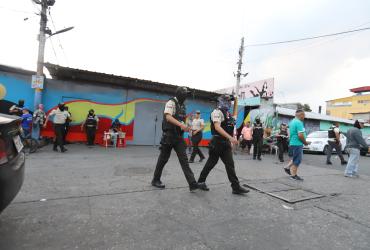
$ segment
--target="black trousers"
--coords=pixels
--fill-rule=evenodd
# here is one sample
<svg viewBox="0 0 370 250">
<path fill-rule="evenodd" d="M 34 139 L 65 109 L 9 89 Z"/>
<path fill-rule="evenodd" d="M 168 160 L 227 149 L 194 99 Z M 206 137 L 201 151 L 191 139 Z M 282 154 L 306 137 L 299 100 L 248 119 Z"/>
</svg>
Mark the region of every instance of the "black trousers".
<svg viewBox="0 0 370 250">
<path fill-rule="evenodd" d="M 215 166 L 218 162 L 220 157 L 223 163 L 224 163 L 228 178 L 231 183 L 231 186 L 234 190 L 240 186 L 239 181 L 236 175 L 234 163 L 232 150 L 231 145 L 229 141 L 221 138 L 213 137 L 209 145 L 209 157 L 200 175 L 198 182 L 205 182 L 210 172 Z"/>
<path fill-rule="evenodd" d="M 64 146 L 66 143 L 66 138 L 69 131 L 69 122 L 68 122 L 64 124 L 63 139 Z"/>
<path fill-rule="evenodd" d="M 279 140 L 281 141 L 277 141 L 277 145 L 279 153 L 279 160 L 283 161 L 284 159 L 284 151 L 285 153 L 288 149 L 288 144 L 287 140 Z"/>
<path fill-rule="evenodd" d="M 192 142 L 193 150 L 190 158 L 191 162 L 192 160 L 193 162 L 197 154 L 200 158 L 203 159 L 205 158 L 203 154 L 198 145 L 202 139 L 202 132 L 198 132 L 197 134 L 192 136 Z"/>
<path fill-rule="evenodd" d="M 329 141 L 328 144 L 327 163 L 328 162 L 330 162 L 333 149 L 335 149 L 341 161 L 342 162 L 346 161 L 345 160 L 342 153 L 342 149 L 340 145 L 339 144 L 339 143 Z"/>
<path fill-rule="evenodd" d="M 96 127 L 94 126 L 86 126 L 87 143 L 89 145 L 94 145 L 96 133 Z"/>
<path fill-rule="evenodd" d="M 193 172 L 189 166 L 188 159 L 186 153 L 186 144 L 182 136 L 175 135 L 169 134 L 164 133 L 161 140 L 160 154 L 158 158 L 153 178 L 153 181 L 160 181 L 162 173 L 164 167 L 168 161 L 171 154 L 173 148 L 176 153 L 178 158 L 186 179 L 189 185 L 194 185 L 196 182 Z"/>
<path fill-rule="evenodd" d="M 65 125 L 63 124 L 54 124 L 54 130 L 56 137 L 54 143 L 54 149 L 57 149 L 58 145 L 62 151 L 63 148 L 64 150 L 64 143 Z"/>
<path fill-rule="evenodd" d="M 260 158 L 261 157 L 263 142 L 263 138 L 254 138 L 253 140 L 253 144 L 254 148 L 253 151 L 253 155 L 254 159 L 256 157 Z"/>
</svg>

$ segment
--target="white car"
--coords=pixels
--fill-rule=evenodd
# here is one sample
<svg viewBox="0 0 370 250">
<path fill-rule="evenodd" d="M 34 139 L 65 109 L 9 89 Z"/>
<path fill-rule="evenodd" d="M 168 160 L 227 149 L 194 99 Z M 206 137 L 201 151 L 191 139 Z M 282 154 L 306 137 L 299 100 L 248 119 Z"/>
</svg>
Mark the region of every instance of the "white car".
<svg viewBox="0 0 370 250">
<path fill-rule="evenodd" d="M 317 131 L 310 133 L 307 137 L 307 142 L 311 142 L 311 144 L 307 146 L 304 146 L 303 150 L 305 151 L 316 152 L 321 152 L 325 154 L 327 154 L 328 146 L 328 131 Z M 342 147 L 342 151 L 344 151 L 346 144 L 346 137 L 342 134 L 340 134 L 340 139 Z M 335 152 L 335 150 L 332 151 Z"/>
</svg>

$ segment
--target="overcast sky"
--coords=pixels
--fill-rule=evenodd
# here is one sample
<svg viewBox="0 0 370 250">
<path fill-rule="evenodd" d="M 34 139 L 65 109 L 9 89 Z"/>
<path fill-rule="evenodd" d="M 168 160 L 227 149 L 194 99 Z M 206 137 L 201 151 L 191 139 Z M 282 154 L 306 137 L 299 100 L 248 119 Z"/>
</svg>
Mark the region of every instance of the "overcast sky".
<svg viewBox="0 0 370 250">
<path fill-rule="evenodd" d="M 223 1 L 189 0 L 185 1 L 167 0 L 137 0 L 133 1 L 113 0 L 97 1 L 57 0 L 50 12 L 57 30 L 74 25 L 76 29 L 47 40 L 46 61 L 70 67 L 139 78 L 208 90 L 214 90 L 233 85 L 240 40 L 244 35 L 246 44 L 277 41 L 344 31 L 350 29 L 370 26 L 370 0 L 258 0 Z M 243 70 L 250 73 L 241 83 L 275 77 L 275 102 L 293 102 L 298 101 L 310 104 L 315 110 L 327 100 L 351 94 L 349 88 L 370 84 L 370 30 L 354 34 L 298 43 L 265 47 L 246 47 Z M 0 0 L 0 20 L 1 32 L 0 63 L 30 69 L 36 69 L 37 49 L 37 39 L 39 17 L 33 14 L 39 8 L 29 0 Z M 48 27 L 55 31 L 51 20 Z"/>
</svg>

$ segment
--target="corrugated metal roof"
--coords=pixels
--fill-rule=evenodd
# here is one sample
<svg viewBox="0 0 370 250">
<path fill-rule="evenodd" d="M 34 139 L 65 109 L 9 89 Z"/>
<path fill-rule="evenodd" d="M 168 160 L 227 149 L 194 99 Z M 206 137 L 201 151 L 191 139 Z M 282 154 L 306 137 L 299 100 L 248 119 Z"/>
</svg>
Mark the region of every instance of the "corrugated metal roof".
<svg viewBox="0 0 370 250">
<path fill-rule="evenodd" d="M 365 86 L 361 87 L 355 88 L 350 89 L 351 92 L 356 93 L 366 92 L 370 92 L 370 86 Z"/>
<path fill-rule="evenodd" d="M 76 81 L 89 82 L 89 83 L 108 84 L 119 86 L 131 89 L 136 89 L 173 94 L 178 86 L 176 85 L 162 83 L 141 79 L 134 78 L 96 72 L 66 67 L 49 63 L 45 63 L 45 66 L 48 70 L 53 79 Z M 220 94 L 213 92 L 206 91 L 197 89 L 191 89 L 193 93 L 194 98 L 209 100 L 215 100 Z"/>
</svg>

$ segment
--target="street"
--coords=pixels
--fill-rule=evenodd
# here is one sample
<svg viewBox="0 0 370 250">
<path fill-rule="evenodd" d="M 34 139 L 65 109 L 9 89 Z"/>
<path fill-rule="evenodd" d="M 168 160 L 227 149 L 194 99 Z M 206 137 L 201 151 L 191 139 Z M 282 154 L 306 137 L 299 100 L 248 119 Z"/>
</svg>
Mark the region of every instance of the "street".
<svg viewBox="0 0 370 250">
<path fill-rule="evenodd" d="M 159 149 L 152 147 L 130 146 L 124 149 L 107 149 L 100 147 L 89 148 L 77 144 L 69 145 L 67 154 L 56 153 L 49 147 L 27 157 L 25 182 L 15 201 L 0 215 L 0 249 L 174 249 L 345 249 L 370 249 L 370 217 L 368 211 L 370 204 L 370 177 L 364 173 L 370 165 L 370 158 L 361 158 L 360 179 L 348 179 L 343 177 L 342 167 L 333 158 L 334 167 L 326 167 L 323 163 L 325 159 L 323 155 L 304 155 L 304 163 L 299 171 L 305 179 L 303 183 L 290 180 L 283 172 L 275 156 L 265 156 L 261 162 L 251 160 L 251 156 L 235 155 L 236 170 L 241 182 L 253 189 L 245 196 L 232 195 L 224 167 L 220 161 L 207 180 L 211 191 L 190 193 L 174 152 L 164 171 L 162 179 L 166 186 L 166 190 L 157 190 L 149 185 Z M 205 163 L 195 163 L 191 165 L 197 177 Z"/>
</svg>

